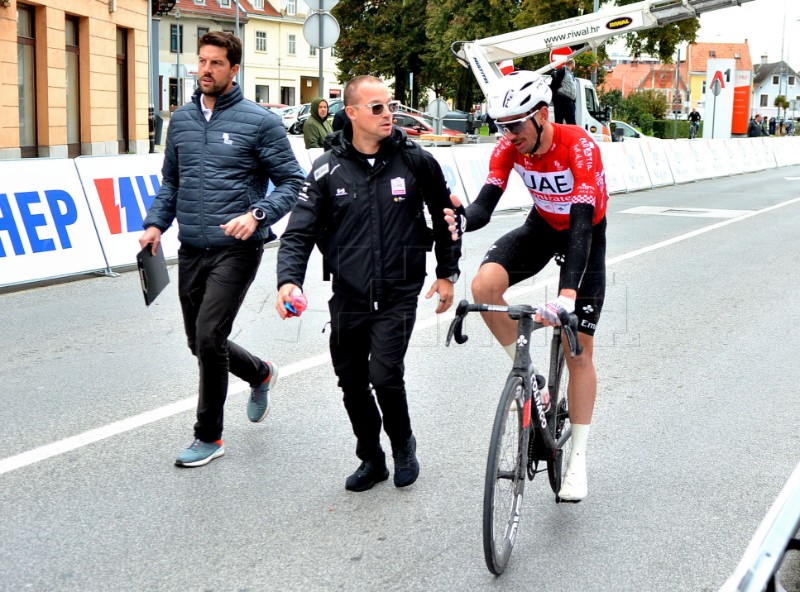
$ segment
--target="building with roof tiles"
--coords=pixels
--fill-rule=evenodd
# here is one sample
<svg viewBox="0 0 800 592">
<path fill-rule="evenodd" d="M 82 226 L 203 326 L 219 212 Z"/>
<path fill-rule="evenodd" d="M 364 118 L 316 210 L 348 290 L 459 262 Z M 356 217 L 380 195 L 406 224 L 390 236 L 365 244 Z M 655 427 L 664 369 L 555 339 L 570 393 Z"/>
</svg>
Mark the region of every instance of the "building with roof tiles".
<svg viewBox="0 0 800 592">
<path fill-rule="evenodd" d="M 303 35 L 303 25 L 310 11 L 305 3 L 294 0 L 282 0 L 271 3 L 266 0 L 215 0 L 177 0 L 173 9 L 160 18 L 159 29 L 158 101 L 157 110 L 170 111 L 189 99 L 196 86 L 198 39 L 210 30 L 225 30 L 237 34 L 237 4 L 238 8 L 238 34 L 243 43 L 243 59 L 240 81 L 245 97 L 260 103 L 275 103 L 294 105 L 310 102 L 314 97 L 339 98 L 343 89 L 336 79 L 337 72 L 336 61 L 330 49 L 322 49 L 324 92 L 319 89 L 319 49 L 309 46 Z"/>
<path fill-rule="evenodd" d="M 788 111 L 788 117 L 793 119 L 800 115 L 800 84 L 797 73 L 784 61 L 769 63 L 767 54 L 761 56 L 761 62 L 756 65 L 753 81 L 753 98 L 751 110 L 752 115 L 759 113 L 769 118 L 773 117 L 782 118 L 785 114 L 774 105 L 775 99 L 780 95 L 786 97 L 792 105 Z"/>
</svg>

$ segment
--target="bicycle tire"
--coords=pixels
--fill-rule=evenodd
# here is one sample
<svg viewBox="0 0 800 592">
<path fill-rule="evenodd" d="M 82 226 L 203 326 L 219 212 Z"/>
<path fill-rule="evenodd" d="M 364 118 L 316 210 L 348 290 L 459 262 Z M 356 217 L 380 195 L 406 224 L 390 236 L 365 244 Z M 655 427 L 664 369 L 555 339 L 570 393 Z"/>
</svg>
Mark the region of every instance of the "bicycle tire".
<svg viewBox="0 0 800 592">
<path fill-rule="evenodd" d="M 553 354 L 556 363 L 551 364 L 550 387 L 551 402 L 555 407 L 555 419 L 552 423 L 552 434 L 556 442 L 569 426 L 569 410 L 568 393 L 569 373 L 563 344 L 559 343 L 553 345 Z M 570 452 L 571 444 L 571 439 L 564 444 L 563 448 L 554 451 L 553 459 L 547 461 L 548 478 L 552 489 L 556 496 L 556 502 L 560 501 L 558 494 L 561 488 L 564 463 Z"/>
<path fill-rule="evenodd" d="M 485 479 L 483 513 L 483 542 L 486 565 L 491 573 L 499 575 L 503 572 L 508 562 L 519 526 L 523 494 L 526 476 L 526 461 L 529 430 L 523 426 L 524 412 L 524 382 L 519 376 L 509 376 L 497 407 L 490 443 Z"/>
</svg>

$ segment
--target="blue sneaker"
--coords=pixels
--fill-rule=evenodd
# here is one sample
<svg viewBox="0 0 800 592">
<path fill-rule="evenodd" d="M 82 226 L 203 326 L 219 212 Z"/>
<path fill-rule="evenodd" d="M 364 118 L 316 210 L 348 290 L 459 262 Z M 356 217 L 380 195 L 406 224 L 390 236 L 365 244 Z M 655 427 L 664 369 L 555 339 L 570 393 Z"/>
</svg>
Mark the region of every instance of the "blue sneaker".
<svg viewBox="0 0 800 592">
<path fill-rule="evenodd" d="M 196 438 L 192 444 L 176 458 L 175 465 L 181 467 L 198 467 L 207 464 L 212 460 L 225 454 L 222 440 L 210 443 L 204 442 Z"/>
<path fill-rule="evenodd" d="M 271 388 L 277 383 L 278 373 L 278 368 L 272 362 L 264 362 L 269 370 L 269 375 L 261 384 L 255 387 L 251 388 L 251 394 L 247 406 L 247 414 L 250 421 L 255 423 L 263 421 L 268 414 L 270 403 L 269 393 Z"/>
</svg>

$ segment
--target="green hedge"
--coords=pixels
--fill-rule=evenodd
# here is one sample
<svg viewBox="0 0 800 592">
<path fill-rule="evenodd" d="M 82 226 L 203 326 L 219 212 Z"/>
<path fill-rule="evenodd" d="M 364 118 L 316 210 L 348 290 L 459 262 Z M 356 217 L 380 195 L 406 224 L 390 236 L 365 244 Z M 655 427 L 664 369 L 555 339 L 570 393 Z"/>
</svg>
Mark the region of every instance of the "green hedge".
<svg viewBox="0 0 800 592">
<path fill-rule="evenodd" d="M 655 120 L 653 123 L 653 136 L 663 139 L 675 139 L 675 119 L 668 119 L 666 120 Z M 689 120 L 677 120 L 677 138 L 689 138 Z M 701 121 L 697 137 L 702 137 L 704 121 Z"/>
</svg>

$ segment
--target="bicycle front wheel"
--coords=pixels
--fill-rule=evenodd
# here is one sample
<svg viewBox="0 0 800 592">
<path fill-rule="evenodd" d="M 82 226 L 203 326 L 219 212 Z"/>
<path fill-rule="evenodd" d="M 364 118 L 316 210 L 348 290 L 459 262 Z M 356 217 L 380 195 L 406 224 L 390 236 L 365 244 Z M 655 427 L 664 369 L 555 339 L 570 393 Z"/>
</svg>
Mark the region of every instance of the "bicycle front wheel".
<svg viewBox="0 0 800 592">
<path fill-rule="evenodd" d="M 553 360 L 551 364 L 550 387 L 551 404 L 555 405 L 555 419 L 552 423 L 552 434 L 556 442 L 570 426 L 568 400 L 569 371 L 567 366 L 563 344 L 554 340 L 551 356 Z M 553 458 L 547 462 L 548 475 L 551 487 L 556 496 L 556 502 L 560 501 L 557 494 L 561 490 L 564 463 L 570 452 L 571 444 L 571 439 L 568 439 L 562 448 L 555 450 Z"/>
<path fill-rule="evenodd" d="M 483 540 L 486 565 L 492 574 L 499 575 L 504 571 L 513 547 L 519 524 L 525 479 L 528 430 L 524 422 L 524 382 L 519 376 L 510 376 L 507 382 L 497 408 L 490 444 L 485 478 L 483 520 Z"/>
</svg>

